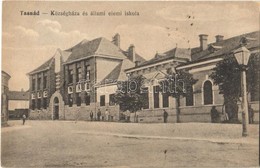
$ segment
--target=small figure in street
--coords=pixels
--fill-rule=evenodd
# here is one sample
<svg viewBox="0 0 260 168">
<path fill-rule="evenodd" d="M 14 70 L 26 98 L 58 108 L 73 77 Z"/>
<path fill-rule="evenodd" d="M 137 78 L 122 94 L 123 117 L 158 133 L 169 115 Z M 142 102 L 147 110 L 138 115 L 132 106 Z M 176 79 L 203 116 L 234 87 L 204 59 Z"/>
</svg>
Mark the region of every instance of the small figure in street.
<svg viewBox="0 0 260 168">
<path fill-rule="evenodd" d="M 250 105 L 248 106 L 249 118 L 249 124 L 253 124 L 254 122 L 254 111 Z"/>
<path fill-rule="evenodd" d="M 93 121 L 93 113 L 91 109 L 90 116 L 91 121 Z"/>
<path fill-rule="evenodd" d="M 23 121 L 23 126 L 25 124 L 26 116 L 24 113 L 22 117 Z"/>
<path fill-rule="evenodd" d="M 165 109 L 163 115 L 164 119 L 164 123 L 167 123 L 168 114 L 166 110 Z"/>
<path fill-rule="evenodd" d="M 97 120 L 100 121 L 101 114 L 101 110 L 99 109 L 98 108 L 97 116 Z"/>
<path fill-rule="evenodd" d="M 219 120 L 219 113 L 216 108 L 216 106 L 212 106 L 211 113 L 211 119 L 212 123 L 217 123 Z"/>
<path fill-rule="evenodd" d="M 109 121 L 109 112 L 107 108 L 105 112 L 106 121 Z"/>
</svg>

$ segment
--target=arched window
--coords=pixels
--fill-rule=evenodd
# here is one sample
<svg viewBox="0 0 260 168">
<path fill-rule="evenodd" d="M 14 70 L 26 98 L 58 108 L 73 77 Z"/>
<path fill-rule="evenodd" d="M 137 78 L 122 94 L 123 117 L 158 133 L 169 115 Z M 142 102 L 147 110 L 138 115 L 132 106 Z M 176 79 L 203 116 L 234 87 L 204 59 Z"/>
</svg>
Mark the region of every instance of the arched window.
<svg viewBox="0 0 260 168">
<path fill-rule="evenodd" d="M 209 81 L 205 81 L 203 87 L 203 93 L 204 105 L 214 104 L 213 103 L 213 98 L 212 85 L 211 81 L 207 80 Z"/>
</svg>

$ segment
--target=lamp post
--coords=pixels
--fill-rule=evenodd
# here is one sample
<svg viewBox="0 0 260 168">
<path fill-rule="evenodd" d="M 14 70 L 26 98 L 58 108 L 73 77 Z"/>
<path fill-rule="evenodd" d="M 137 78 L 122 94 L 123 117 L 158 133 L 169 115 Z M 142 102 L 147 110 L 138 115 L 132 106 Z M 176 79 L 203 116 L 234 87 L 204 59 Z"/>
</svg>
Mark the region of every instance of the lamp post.
<svg viewBox="0 0 260 168">
<path fill-rule="evenodd" d="M 242 99 L 242 124 L 243 128 L 242 132 L 242 136 L 246 137 L 248 135 L 247 128 L 249 120 L 248 115 L 248 107 L 246 82 L 246 68 L 249 60 L 250 54 L 250 52 L 246 47 L 242 46 L 234 51 L 233 53 L 238 63 L 241 67 L 241 81 Z"/>
</svg>

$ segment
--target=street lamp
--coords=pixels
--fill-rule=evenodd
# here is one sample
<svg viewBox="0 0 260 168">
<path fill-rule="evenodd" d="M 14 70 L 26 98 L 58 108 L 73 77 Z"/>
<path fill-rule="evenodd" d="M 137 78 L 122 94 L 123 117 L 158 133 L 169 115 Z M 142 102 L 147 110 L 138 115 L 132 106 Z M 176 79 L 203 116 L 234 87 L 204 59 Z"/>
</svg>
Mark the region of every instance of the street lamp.
<svg viewBox="0 0 260 168">
<path fill-rule="evenodd" d="M 248 135 L 247 128 L 249 120 L 248 115 L 248 105 L 247 96 L 246 79 L 246 68 L 249 60 L 250 54 L 250 52 L 246 47 L 242 46 L 234 51 L 233 53 L 238 63 L 241 67 L 241 81 L 242 99 L 242 111 L 243 109 L 242 116 L 242 124 L 243 128 L 242 132 L 242 136 L 246 137 Z"/>
</svg>

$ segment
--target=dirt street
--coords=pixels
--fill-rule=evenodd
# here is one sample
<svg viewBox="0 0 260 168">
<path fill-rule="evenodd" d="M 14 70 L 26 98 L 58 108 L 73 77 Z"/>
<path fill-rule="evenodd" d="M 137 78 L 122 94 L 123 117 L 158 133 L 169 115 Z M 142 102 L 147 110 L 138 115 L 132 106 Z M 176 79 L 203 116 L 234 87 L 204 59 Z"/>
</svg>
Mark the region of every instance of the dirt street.
<svg viewBox="0 0 260 168">
<path fill-rule="evenodd" d="M 246 167 L 258 165 L 259 145 L 259 132 L 258 125 L 250 125 L 249 130 L 250 136 L 246 138 L 241 138 L 241 125 L 216 124 L 204 123 L 157 124 L 116 123 L 96 122 L 87 122 L 79 121 L 76 123 L 72 121 L 27 121 L 25 125 L 21 125 L 23 121 L 9 121 L 10 127 L 2 128 L 2 142 L 1 157 L 2 167 L 104 167 L 178 167 L 182 166 L 189 167 L 211 167 L 242 166 Z"/>
</svg>

